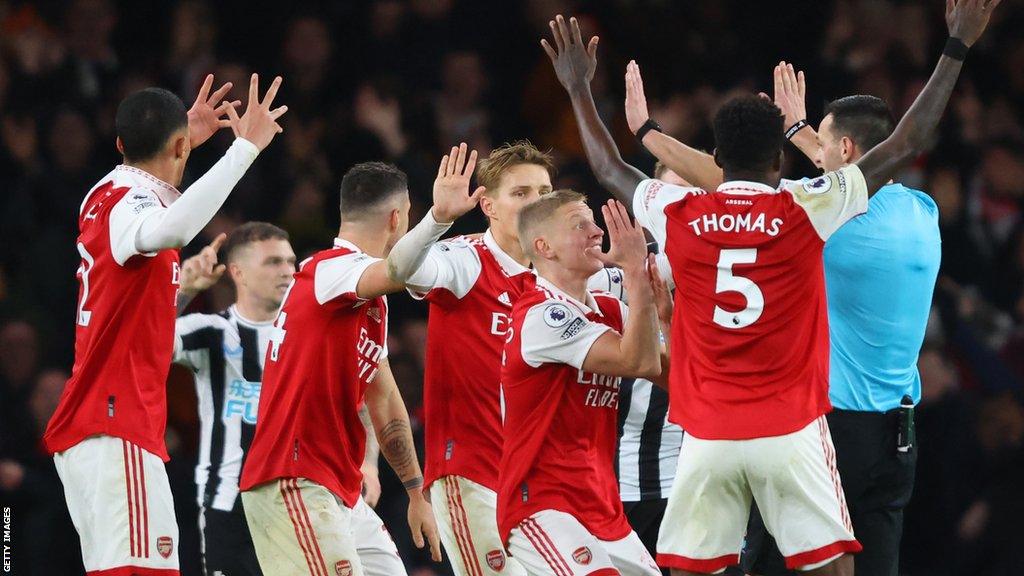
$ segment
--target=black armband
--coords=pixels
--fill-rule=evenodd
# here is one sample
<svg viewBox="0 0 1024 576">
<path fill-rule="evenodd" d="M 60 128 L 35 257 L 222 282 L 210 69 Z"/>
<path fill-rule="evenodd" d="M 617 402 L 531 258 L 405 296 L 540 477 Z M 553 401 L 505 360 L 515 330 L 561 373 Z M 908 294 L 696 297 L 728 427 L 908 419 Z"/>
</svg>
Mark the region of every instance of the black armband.
<svg viewBox="0 0 1024 576">
<path fill-rule="evenodd" d="M 636 134 L 636 139 L 643 145 L 642 141 L 645 135 L 652 130 L 659 132 L 663 132 L 661 126 L 655 121 L 651 118 L 648 118 L 644 124 L 639 128 Z"/>
<path fill-rule="evenodd" d="M 418 476 L 414 478 L 407 481 L 403 482 L 403 487 L 407 490 L 411 490 L 415 489 L 420 488 L 424 485 L 424 480 L 422 476 Z"/>
<path fill-rule="evenodd" d="M 791 140 L 796 133 L 805 127 L 809 125 L 805 119 L 801 119 L 794 124 L 786 130 L 784 135 L 787 140 Z"/>
<path fill-rule="evenodd" d="M 969 50 L 968 46 L 959 39 L 954 37 L 949 37 L 943 49 L 943 54 L 953 59 L 960 61 L 964 61 L 967 55 Z"/>
</svg>

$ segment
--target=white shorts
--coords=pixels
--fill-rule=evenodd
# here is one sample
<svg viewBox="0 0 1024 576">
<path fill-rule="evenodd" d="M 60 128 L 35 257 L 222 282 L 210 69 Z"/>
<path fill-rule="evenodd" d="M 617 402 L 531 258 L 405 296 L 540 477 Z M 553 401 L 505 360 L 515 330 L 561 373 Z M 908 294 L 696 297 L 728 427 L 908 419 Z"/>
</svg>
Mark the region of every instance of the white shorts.
<svg viewBox="0 0 1024 576">
<path fill-rule="evenodd" d="M 404 576 L 406 572 L 393 541 L 377 515 L 360 499 L 354 508 L 349 508 L 331 492 L 320 485 L 303 478 L 285 478 L 266 483 L 242 493 L 243 506 L 258 559 L 263 573 L 282 576 Z"/>
<path fill-rule="evenodd" d="M 148 576 L 177 576 L 179 572 L 177 549 L 179 537 L 172 498 L 164 463 L 159 457 L 121 438 L 100 435 L 90 437 L 54 456 L 55 467 L 62 482 L 70 515 L 80 537 L 84 567 L 89 575 L 102 572 L 103 576 L 125 576 L 137 574 Z"/>
<path fill-rule="evenodd" d="M 496 510 L 497 496 L 493 490 L 460 476 L 447 476 L 436 479 L 430 486 L 430 499 L 443 546 L 456 576 L 525 576 L 526 572 L 518 562 L 507 555 L 498 531 Z"/>
<path fill-rule="evenodd" d="M 835 461 L 835 453 L 826 419 L 822 416 L 799 431 L 781 436 L 743 440 L 704 440 L 685 434 L 674 483 L 668 502 L 657 545 L 659 565 L 704 573 L 716 573 L 738 562 L 753 497 L 757 503 L 769 532 L 774 536 L 788 568 L 807 570 L 824 565 L 845 553 L 861 551 L 861 545 L 856 541 Z"/>
<path fill-rule="evenodd" d="M 627 536 L 619 540 L 607 541 L 596 538 L 573 515 L 555 510 L 544 510 L 530 516 L 510 532 L 509 551 L 523 566 L 531 576 L 573 576 L 594 575 L 657 576 L 661 574 L 655 562 L 635 532 L 631 531 Z"/>
</svg>

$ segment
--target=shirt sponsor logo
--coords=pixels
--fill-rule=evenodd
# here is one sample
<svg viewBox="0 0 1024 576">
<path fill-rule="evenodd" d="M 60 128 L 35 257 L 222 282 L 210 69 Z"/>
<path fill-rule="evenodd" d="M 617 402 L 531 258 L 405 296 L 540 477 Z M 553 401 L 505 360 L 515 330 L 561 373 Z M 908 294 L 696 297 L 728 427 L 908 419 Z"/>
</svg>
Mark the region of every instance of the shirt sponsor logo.
<svg viewBox="0 0 1024 576">
<path fill-rule="evenodd" d="M 580 332 L 585 324 L 585 322 L 582 318 L 578 317 L 573 320 L 562 334 L 561 333 L 560 339 L 565 340 L 569 340 Z"/>
<path fill-rule="evenodd" d="M 228 420 L 238 416 L 247 424 L 256 424 L 257 419 L 259 398 L 262 383 L 236 379 L 231 382 L 228 388 L 227 395 L 223 411 L 222 420 Z"/>
<path fill-rule="evenodd" d="M 361 327 L 359 339 L 357 346 L 359 377 L 368 383 L 373 381 L 377 373 L 381 357 L 383 353 L 383 345 L 379 344 L 371 339 L 365 327 Z"/>
<path fill-rule="evenodd" d="M 558 328 L 567 324 L 571 319 L 572 314 L 566 306 L 561 304 L 553 304 L 546 307 L 543 313 L 544 322 L 551 328 Z"/>
<path fill-rule="evenodd" d="M 504 552 L 498 549 L 490 550 L 486 555 L 486 560 L 489 567 L 496 572 L 502 571 L 505 565 L 505 557 Z"/>
</svg>

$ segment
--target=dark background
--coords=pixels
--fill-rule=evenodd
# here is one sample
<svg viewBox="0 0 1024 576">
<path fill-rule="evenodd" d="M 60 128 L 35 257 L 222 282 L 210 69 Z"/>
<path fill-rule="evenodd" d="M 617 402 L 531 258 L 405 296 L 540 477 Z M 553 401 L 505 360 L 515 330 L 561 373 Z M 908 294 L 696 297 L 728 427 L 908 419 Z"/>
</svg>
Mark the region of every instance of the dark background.
<svg viewBox="0 0 1024 576">
<path fill-rule="evenodd" d="M 946 39 L 941 0 L 882 0 L 785 2 L 629 0 L 594 2 L 535 0 L 520 2 L 382 0 L 373 2 L 143 1 L 94 0 L 21 2 L 0 0 L 0 499 L 13 513 L 15 574 L 80 574 L 78 540 L 67 516 L 59 480 L 38 441 L 73 362 L 77 209 L 87 190 L 120 160 L 114 147 L 113 116 L 120 99 L 135 89 L 156 84 L 178 93 L 189 106 L 205 73 L 236 83 L 234 97 L 243 97 L 249 72 L 285 76 L 278 102 L 289 106 L 284 133 L 263 153 L 205 232 L 182 252 L 188 257 L 218 233 L 254 218 L 285 226 L 300 258 L 330 244 L 337 227 L 337 187 L 346 168 L 357 161 L 387 159 L 409 172 L 416 220 L 428 202 L 437 161 L 449 146 L 464 140 L 484 154 L 504 141 L 526 138 L 554 152 L 560 169 L 555 187 L 574 187 L 599 200 L 606 197 L 586 168 L 568 101 L 537 42 L 556 12 L 581 16 L 585 35 L 602 35 L 594 94 L 628 159 L 649 172 L 654 161 L 631 141 L 622 115 L 622 73 L 629 57 L 641 64 L 654 118 L 683 141 L 711 149 L 708 119 L 726 97 L 747 91 L 771 91 L 771 67 L 783 57 L 808 73 L 808 119 L 817 124 L 824 101 L 856 92 L 883 96 L 900 116 L 922 87 Z M 944 260 L 921 365 L 924 394 L 918 409 L 919 464 L 915 494 L 907 513 L 902 562 L 904 575 L 996 575 L 1024 573 L 1024 409 L 1020 385 L 1024 375 L 1024 224 L 1021 211 L 1024 194 L 1024 1 L 1003 0 L 987 33 L 973 50 L 941 127 L 937 147 L 901 176 L 901 182 L 932 194 L 940 208 Z M 168 467 L 179 510 L 182 574 L 197 574 L 198 560 L 193 472 L 198 426 L 191 379 L 174 369 L 169 386 Z M 391 363 L 419 428 L 425 309 L 398 296 L 392 299 Z M 411 569 L 424 575 L 443 570 L 410 549 L 402 488 L 383 464 L 384 497 L 378 507 Z M 185 184 L 204 172 L 224 152 L 232 136 L 225 130 L 192 154 Z M 191 310 L 214 311 L 231 303 L 231 287 L 224 282 L 196 301 Z M 789 178 L 817 173 L 793 148 L 787 148 Z M 458 224 L 459 231 L 481 231 L 486 224 L 476 212 Z"/>
</svg>

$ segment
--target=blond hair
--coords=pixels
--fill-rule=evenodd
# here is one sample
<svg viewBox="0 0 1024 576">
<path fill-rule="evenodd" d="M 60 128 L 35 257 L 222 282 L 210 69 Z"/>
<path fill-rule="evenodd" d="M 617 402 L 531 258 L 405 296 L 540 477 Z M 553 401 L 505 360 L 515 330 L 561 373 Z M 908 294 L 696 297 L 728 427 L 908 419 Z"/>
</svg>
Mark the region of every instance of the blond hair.
<svg viewBox="0 0 1024 576">
<path fill-rule="evenodd" d="M 524 164 L 532 164 L 542 167 L 548 171 L 549 175 L 553 175 L 555 170 L 552 155 L 548 152 L 542 152 L 527 140 L 518 140 L 501 146 L 493 150 L 488 157 L 479 161 L 476 170 L 476 176 L 478 184 L 485 187 L 489 195 L 498 188 L 503 174 L 512 167 Z"/>
<path fill-rule="evenodd" d="M 541 196 L 536 200 L 523 207 L 519 214 L 518 233 L 521 246 L 525 253 L 532 258 L 536 256 L 533 249 L 533 244 L 537 234 L 562 206 L 576 202 L 586 202 L 587 197 L 583 194 L 570 189 L 560 189 Z"/>
</svg>

